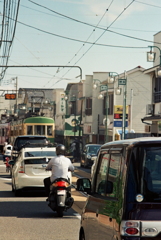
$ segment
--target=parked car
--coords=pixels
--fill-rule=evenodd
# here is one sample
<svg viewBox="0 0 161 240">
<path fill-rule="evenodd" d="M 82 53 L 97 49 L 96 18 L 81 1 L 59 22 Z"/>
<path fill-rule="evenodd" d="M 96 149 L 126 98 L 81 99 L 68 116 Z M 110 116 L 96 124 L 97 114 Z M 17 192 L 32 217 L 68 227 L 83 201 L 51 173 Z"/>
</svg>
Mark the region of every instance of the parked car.
<svg viewBox="0 0 161 240">
<path fill-rule="evenodd" d="M 14 141 L 12 151 L 11 157 L 13 161 L 14 160 L 17 158 L 18 154 L 18 153 L 23 145 L 27 142 L 33 144 L 31 143 L 37 144 L 35 143 L 39 144 L 43 144 L 47 142 L 49 140 L 45 137 L 47 136 L 33 135 L 25 135 L 21 136 L 17 136 Z"/>
<path fill-rule="evenodd" d="M 99 153 L 100 147 L 97 151 L 96 155 L 92 156 L 91 159 L 93 162 L 92 166 L 91 167 L 91 178 L 93 176 L 94 168 L 96 164 L 96 163 Z"/>
<path fill-rule="evenodd" d="M 94 164 L 93 163 L 92 157 L 96 155 L 97 155 L 98 148 L 99 150 L 101 146 L 100 144 L 88 144 L 84 146 L 83 151 L 81 155 L 81 167 L 90 167 Z"/>
<path fill-rule="evenodd" d="M 25 147 L 20 150 L 17 158 L 15 162 L 13 161 L 9 161 L 13 163 L 12 172 L 12 190 L 15 194 L 15 196 L 19 196 L 21 194 L 22 190 L 38 189 L 38 190 L 42 189 L 45 191 L 43 182 L 44 178 L 51 176 L 51 171 L 45 171 L 46 167 L 48 163 L 52 157 L 56 156 L 56 148 L 54 147 L 41 147 L 33 148 L 29 147 Z M 72 180 L 71 171 L 68 175 L 70 179 L 71 182 Z"/>
<path fill-rule="evenodd" d="M 88 194 L 87 200 L 82 210 L 80 231 L 79 232 L 79 240 L 108 240 L 144 240 L 161 239 L 161 137 L 143 137 L 141 138 L 130 139 L 106 143 L 101 146 L 94 170 L 92 180 L 85 178 L 81 178 L 77 180 L 77 190 Z"/>
</svg>

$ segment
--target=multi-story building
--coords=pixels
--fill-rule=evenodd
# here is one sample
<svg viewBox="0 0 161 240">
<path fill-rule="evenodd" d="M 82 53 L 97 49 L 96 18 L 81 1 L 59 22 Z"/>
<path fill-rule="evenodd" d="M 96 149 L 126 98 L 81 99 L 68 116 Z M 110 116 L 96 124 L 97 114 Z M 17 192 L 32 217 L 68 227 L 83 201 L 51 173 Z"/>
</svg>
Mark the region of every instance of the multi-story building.
<svg viewBox="0 0 161 240">
<path fill-rule="evenodd" d="M 145 70 L 145 73 L 150 75 L 151 79 L 151 92 L 150 90 L 151 101 L 146 107 L 146 114 L 147 115 L 143 114 L 142 121 L 144 123 L 149 127 L 152 135 L 155 136 L 161 136 L 161 32 L 158 32 L 158 33 L 154 35 L 154 45 L 150 47 L 148 54 L 149 60 L 149 61 L 153 61 L 153 67 Z"/>
<path fill-rule="evenodd" d="M 110 141 L 115 140 L 115 138 L 122 134 L 122 129 L 123 101 L 123 97 L 125 97 L 126 103 L 126 121 L 125 125 L 126 132 L 132 132 L 139 135 L 143 135 L 146 131 L 145 126 L 141 120 L 142 116 L 146 111 L 146 104 L 149 104 L 151 101 L 151 97 L 150 92 L 151 88 L 150 75 L 144 73 L 144 69 L 139 66 L 122 74 L 113 73 L 109 72 L 94 72 L 93 75 L 87 75 L 85 80 L 83 84 L 83 92 L 84 102 L 82 112 L 83 134 L 83 138 L 85 143 L 103 143 L 106 141 Z M 126 80 L 126 91 L 125 95 L 116 95 L 115 93 L 121 80 Z M 113 76 L 114 82 L 108 83 L 109 76 Z M 120 85 L 119 87 L 123 90 L 124 86 Z"/>
</svg>

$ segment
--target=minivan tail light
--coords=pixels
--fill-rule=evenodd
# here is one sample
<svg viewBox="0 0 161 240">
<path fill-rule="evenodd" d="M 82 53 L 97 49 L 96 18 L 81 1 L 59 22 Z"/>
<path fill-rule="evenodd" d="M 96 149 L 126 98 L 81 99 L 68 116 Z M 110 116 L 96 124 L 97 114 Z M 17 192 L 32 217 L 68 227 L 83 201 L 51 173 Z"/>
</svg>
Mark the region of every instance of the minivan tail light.
<svg viewBox="0 0 161 240">
<path fill-rule="evenodd" d="M 132 220 L 122 220 L 121 223 L 120 227 L 121 235 L 124 236 L 140 236 L 140 221 Z"/>
<path fill-rule="evenodd" d="M 21 162 L 21 164 L 19 168 L 19 173 L 25 173 L 25 167 L 24 162 Z"/>
<path fill-rule="evenodd" d="M 137 228 L 127 228 L 125 231 L 126 233 L 130 235 L 135 235 L 139 233 L 137 232 L 139 232 Z"/>
<path fill-rule="evenodd" d="M 125 223 L 125 226 L 127 227 L 136 228 L 134 227 L 139 227 L 139 226 L 138 222 L 131 222 L 129 221 Z"/>
</svg>

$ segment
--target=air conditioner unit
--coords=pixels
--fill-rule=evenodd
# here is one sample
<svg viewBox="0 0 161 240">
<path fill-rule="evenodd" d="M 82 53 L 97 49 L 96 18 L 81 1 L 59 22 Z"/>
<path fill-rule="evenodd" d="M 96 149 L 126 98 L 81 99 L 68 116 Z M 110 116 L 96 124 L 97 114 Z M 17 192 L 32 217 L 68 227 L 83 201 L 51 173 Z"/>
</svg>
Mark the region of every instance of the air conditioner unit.
<svg viewBox="0 0 161 240">
<path fill-rule="evenodd" d="M 154 113 L 154 104 L 147 104 L 146 107 L 146 115 L 153 115 Z"/>
</svg>

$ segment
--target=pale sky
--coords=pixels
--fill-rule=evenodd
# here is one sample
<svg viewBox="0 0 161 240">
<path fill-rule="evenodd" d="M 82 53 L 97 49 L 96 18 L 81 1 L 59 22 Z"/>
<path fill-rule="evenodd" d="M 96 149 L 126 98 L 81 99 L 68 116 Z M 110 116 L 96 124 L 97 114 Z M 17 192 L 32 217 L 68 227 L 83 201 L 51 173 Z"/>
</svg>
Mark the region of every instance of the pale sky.
<svg viewBox="0 0 161 240">
<path fill-rule="evenodd" d="M 139 1 L 125 0 L 58 0 L 21 0 L 15 37 L 10 54 L 8 65 L 43 65 L 66 66 L 65 68 L 8 68 L 1 86 L 5 88 L 7 80 L 18 76 L 18 87 L 47 88 L 66 88 L 67 83 L 79 81 L 80 69 L 68 66 L 79 66 L 82 70 L 84 80 L 86 75 L 90 75 L 94 72 L 114 72 L 121 73 L 139 66 L 146 68 L 152 67 L 152 63 L 147 62 L 146 55 L 149 46 L 153 45 L 153 35 L 160 31 L 161 2 L 157 0 L 141 0 Z M 3 12 L 3 1 L 0 1 L 1 13 Z"/>
</svg>

